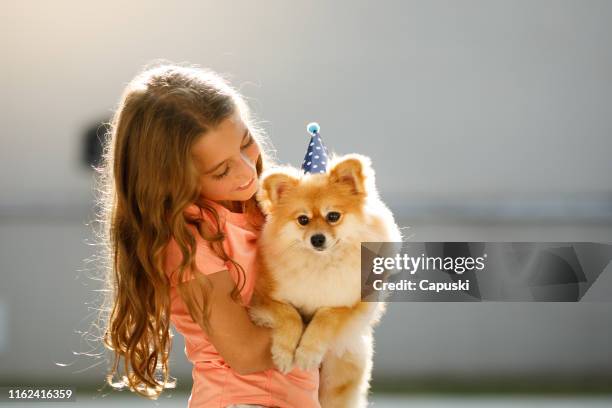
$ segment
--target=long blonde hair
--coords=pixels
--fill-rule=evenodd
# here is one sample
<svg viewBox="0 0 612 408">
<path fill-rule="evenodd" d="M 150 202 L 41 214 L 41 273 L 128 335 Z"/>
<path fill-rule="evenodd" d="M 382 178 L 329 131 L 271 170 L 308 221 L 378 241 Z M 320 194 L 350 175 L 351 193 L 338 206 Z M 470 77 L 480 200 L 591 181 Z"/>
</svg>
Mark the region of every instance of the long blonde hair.
<svg viewBox="0 0 612 408">
<path fill-rule="evenodd" d="M 105 142 L 101 167 L 96 168 L 97 220 L 102 229 L 98 233 L 101 242 L 106 296 L 102 305 L 100 319 L 104 324 L 103 344 L 114 353 L 114 361 L 105 381 L 114 388 L 128 387 L 140 395 L 156 400 L 164 389 L 174 387 L 169 375 L 168 359 L 172 344 L 170 325 L 170 282 L 164 271 L 164 250 L 173 236 L 184 258 L 179 268 L 179 282 L 183 282 L 183 271 L 197 269 L 194 256 L 195 241 L 186 224 L 195 224 L 203 238 L 213 243 L 213 248 L 223 259 L 228 260 L 238 269 L 244 283 L 244 272 L 241 266 L 228 257 L 221 244 L 224 238 L 215 209 L 200 202 L 199 176 L 191 155 L 191 147 L 197 139 L 237 111 L 259 145 L 261 153 L 256 165 L 258 175 L 272 162 L 264 132 L 255 122 L 243 97 L 218 73 L 200 67 L 160 63 L 146 68 L 131 81 L 124 91 L 109 127 Z M 194 320 L 208 328 L 208 303 L 205 286 L 197 291 L 180 290 L 181 296 Z M 194 202 L 214 216 L 217 225 L 206 225 L 200 220 L 187 219 L 183 211 Z M 246 213 L 260 210 L 255 196 L 242 204 Z M 119 382 L 112 382 L 122 356 L 125 373 Z M 237 284 L 231 296 L 238 301 L 240 289 Z M 198 272 L 195 280 L 205 285 L 207 280 Z"/>
</svg>

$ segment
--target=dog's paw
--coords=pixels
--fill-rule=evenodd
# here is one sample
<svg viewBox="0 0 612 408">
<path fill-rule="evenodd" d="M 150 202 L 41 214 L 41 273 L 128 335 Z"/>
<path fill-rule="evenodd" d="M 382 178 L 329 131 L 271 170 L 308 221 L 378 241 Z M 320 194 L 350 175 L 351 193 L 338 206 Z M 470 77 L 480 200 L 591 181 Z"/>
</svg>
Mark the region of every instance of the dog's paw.
<svg viewBox="0 0 612 408">
<path fill-rule="evenodd" d="M 293 366 L 294 358 L 293 354 L 294 350 L 290 347 L 277 339 L 273 339 L 273 343 L 271 349 L 272 359 L 278 371 L 283 372 L 281 373 L 286 374 L 292 370 Z"/>
<path fill-rule="evenodd" d="M 274 328 L 274 321 L 270 313 L 266 309 L 255 307 L 248 307 L 248 311 L 250 318 L 256 325 L 270 328 Z"/>
<path fill-rule="evenodd" d="M 322 361 L 324 353 L 319 349 L 315 347 L 307 346 L 301 343 L 296 350 L 295 355 L 294 361 L 296 366 L 301 369 L 307 371 L 316 368 L 318 368 Z"/>
</svg>

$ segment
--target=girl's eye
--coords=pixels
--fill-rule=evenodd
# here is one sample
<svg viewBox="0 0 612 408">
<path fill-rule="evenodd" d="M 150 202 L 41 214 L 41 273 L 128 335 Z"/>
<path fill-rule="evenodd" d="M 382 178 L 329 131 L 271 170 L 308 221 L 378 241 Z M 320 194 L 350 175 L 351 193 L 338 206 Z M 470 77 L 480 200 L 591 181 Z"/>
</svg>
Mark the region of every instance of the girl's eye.
<svg viewBox="0 0 612 408">
<path fill-rule="evenodd" d="M 218 175 L 213 175 L 213 178 L 217 179 L 217 180 L 222 178 L 226 176 L 228 174 L 230 167 L 228 166 L 224 172 Z M 249 139 L 247 143 L 243 146 L 240 148 L 243 149 L 247 148 L 250 146 L 254 143 L 254 139 L 252 135 L 249 135 Z"/>
<path fill-rule="evenodd" d="M 309 218 L 305 215 L 300 215 L 297 219 L 300 225 L 307 225 L 309 221 Z"/>
<path fill-rule="evenodd" d="M 339 212 L 332 211 L 327 214 L 326 218 L 328 222 L 333 222 L 331 223 L 338 221 L 340 217 L 341 216 Z"/>
<path fill-rule="evenodd" d="M 228 174 L 229 170 L 229 166 L 227 166 L 226 170 L 222 173 L 218 175 L 213 175 L 213 178 L 218 179 L 220 179 L 224 177 Z"/>
<path fill-rule="evenodd" d="M 254 139 L 252 135 L 249 135 L 249 139 L 247 143 L 243 146 L 242 145 L 242 149 L 248 148 L 250 146 L 254 143 Z"/>
</svg>

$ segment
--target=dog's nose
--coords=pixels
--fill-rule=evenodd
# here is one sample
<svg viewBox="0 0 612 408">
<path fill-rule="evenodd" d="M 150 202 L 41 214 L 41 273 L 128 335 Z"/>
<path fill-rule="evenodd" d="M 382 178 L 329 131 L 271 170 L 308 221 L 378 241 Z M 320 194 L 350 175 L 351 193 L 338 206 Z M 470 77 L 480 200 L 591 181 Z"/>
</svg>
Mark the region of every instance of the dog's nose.
<svg viewBox="0 0 612 408">
<path fill-rule="evenodd" d="M 312 236 L 311 237 L 311 244 L 316 248 L 320 248 L 324 245 L 325 241 L 325 235 L 321 234 L 316 234 Z"/>
</svg>

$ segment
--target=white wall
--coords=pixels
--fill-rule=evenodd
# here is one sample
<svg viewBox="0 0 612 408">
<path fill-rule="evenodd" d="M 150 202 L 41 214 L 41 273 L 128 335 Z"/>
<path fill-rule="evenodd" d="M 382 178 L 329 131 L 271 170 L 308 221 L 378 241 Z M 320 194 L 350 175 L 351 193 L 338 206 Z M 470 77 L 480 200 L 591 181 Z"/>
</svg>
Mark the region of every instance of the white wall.
<svg viewBox="0 0 612 408">
<path fill-rule="evenodd" d="M 358 151 L 372 156 L 383 191 L 411 194 L 563 192 L 609 192 L 612 161 L 608 158 L 612 147 L 612 50 L 610 46 L 612 5 L 609 1 L 516 1 L 290 2 L 214 2 L 188 1 L 158 4 L 146 2 L 11 1 L 0 16 L 2 61 L 0 116 L 3 124 L 0 158 L 0 205 L 46 200 L 86 200 L 91 176 L 78 170 L 79 141 L 84 128 L 113 109 L 124 84 L 146 63 L 157 57 L 200 64 L 230 75 L 233 84 L 244 92 L 265 124 L 282 160 L 299 165 L 305 149 L 305 123 L 318 120 L 329 147 L 339 152 Z"/>
</svg>

